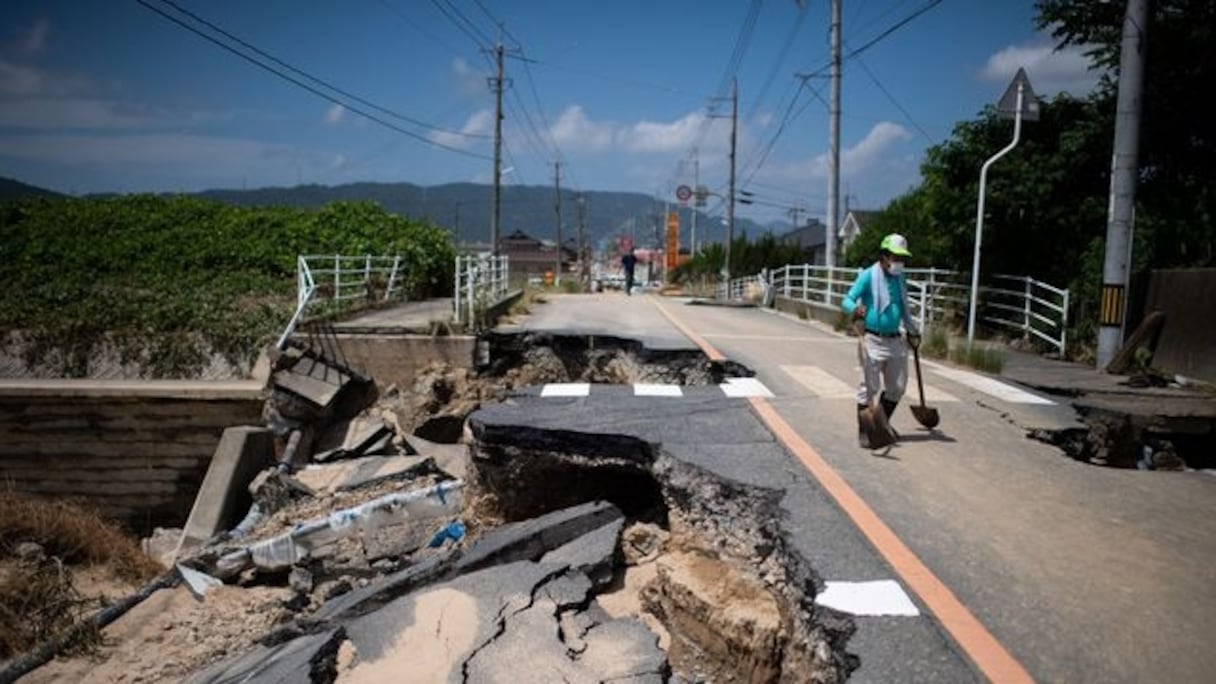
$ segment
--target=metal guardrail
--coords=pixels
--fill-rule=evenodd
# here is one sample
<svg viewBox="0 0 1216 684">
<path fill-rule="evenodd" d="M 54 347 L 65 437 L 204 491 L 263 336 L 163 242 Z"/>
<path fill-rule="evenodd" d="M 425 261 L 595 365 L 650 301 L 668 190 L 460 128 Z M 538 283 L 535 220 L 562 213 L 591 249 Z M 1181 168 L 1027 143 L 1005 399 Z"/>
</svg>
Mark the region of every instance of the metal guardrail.
<svg viewBox="0 0 1216 684">
<path fill-rule="evenodd" d="M 302 319 L 311 308 L 328 305 L 334 311 L 360 304 L 381 303 L 406 294 L 403 287 L 404 265 L 400 256 L 299 255 L 297 259 L 297 308 L 277 343 L 277 348 L 283 350 Z"/>
<path fill-rule="evenodd" d="M 1032 336 L 1051 346 L 1062 354 L 1066 346 L 1069 291 L 1025 276 L 996 275 L 991 277 L 992 283 L 979 288 L 979 319 L 993 325 L 1019 331 L 1025 336 Z M 738 278 L 718 286 L 718 297 L 733 300 L 766 295 L 770 292 L 786 298 L 822 304 L 830 308 L 838 308 L 861 269 L 798 264 L 784 266 L 766 273 Z M 909 303 L 913 317 L 924 332 L 956 311 L 967 312 L 971 287 L 968 274 L 950 270 L 931 268 L 907 268 Z M 767 280 L 768 290 L 758 283 Z"/>
<path fill-rule="evenodd" d="M 454 321 L 458 324 L 472 324 L 482 319 L 489 308 L 505 299 L 509 290 L 509 262 L 506 255 L 494 256 L 460 255 L 455 258 Z"/>
</svg>

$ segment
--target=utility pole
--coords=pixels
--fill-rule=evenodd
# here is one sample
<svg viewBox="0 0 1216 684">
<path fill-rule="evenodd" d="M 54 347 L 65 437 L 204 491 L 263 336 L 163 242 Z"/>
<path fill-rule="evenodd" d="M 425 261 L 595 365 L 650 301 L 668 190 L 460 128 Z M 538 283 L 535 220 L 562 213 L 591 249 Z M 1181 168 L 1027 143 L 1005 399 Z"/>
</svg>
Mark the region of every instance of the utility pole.
<svg viewBox="0 0 1216 684">
<path fill-rule="evenodd" d="M 501 191 L 502 137 L 502 123 L 503 119 L 502 104 L 502 98 L 504 83 L 503 60 L 503 47 L 500 41 L 495 47 L 496 75 L 491 81 L 496 97 L 493 174 L 492 206 L 491 219 L 491 254 L 498 257 L 499 249 Z"/>
<path fill-rule="evenodd" d="M 588 260 L 586 252 L 585 231 L 585 207 L 586 201 L 584 196 L 580 194 L 577 200 L 578 216 L 578 267 L 580 290 L 583 292 L 587 292 L 589 288 L 589 281 Z"/>
<path fill-rule="evenodd" d="M 700 196 L 699 191 L 699 155 L 698 150 L 694 147 L 694 176 L 691 223 L 690 257 L 695 259 L 697 252 L 696 234 L 697 222 L 697 209 Z"/>
<path fill-rule="evenodd" d="M 1096 364 L 1098 369 L 1104 369 L 1116 355 L 1123 342 L 1128 287 L 1130 278 L 1132 238 L 1134 230 L 1134 208 L 1137 185 L 1139 134 L 1144 53 L 1147 46 L 1147 0 L 1128 0 L 1123 27 L 1112 164 L 1110 196 L 1103 275 Z"/>
<path fill-rule="evenodd" d="M 724 280 L 729 283 L 731 275 L 731 249 L 733 240 L 736 175 L 737 108 L 738 95 L 737 90 L 737 79 L 732 79 L 732 109 L 731 120 L 729 198 L 727 205 L 727 236 L 725 251 Z"/>
<path fill-rule="evenodd" d="M 560 285 L 563 258 L 562 235 L 561 197 L 560 178 L 560 161 L 554 161 L 555 198 L 556 230 L 556 239 L 557 247 L 555 268 L 554 283 L 555 286 Z"/>
<path fill-rule="evenodd" d="M 839 131 L 841 84 L 841 0 L 831 0 L 830 46 L 831 50 L 831 75 L 829 114 L 830 161 L 828 170 L 829 178 L 826 242 L 826 265 L 828 269 L 829 304 L 831 304 L 832 270 L 836 264 L 836 240 L 839 223 L 838 197 L 839 193 Z"/>
</svg>

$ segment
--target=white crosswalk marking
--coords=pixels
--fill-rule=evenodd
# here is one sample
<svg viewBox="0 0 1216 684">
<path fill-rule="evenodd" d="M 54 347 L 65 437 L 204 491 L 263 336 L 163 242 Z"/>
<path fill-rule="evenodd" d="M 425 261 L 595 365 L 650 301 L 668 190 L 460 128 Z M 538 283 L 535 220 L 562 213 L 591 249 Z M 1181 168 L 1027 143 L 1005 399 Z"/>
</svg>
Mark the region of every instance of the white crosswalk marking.
<svg viewBox="0 0 1216 684">
<path fill-rule="evenodd" d="M 679 397 L 683 396 L 683 392 L 680 386 L 676 385 L 660 384 L 652 384 L 638 383 L 633 386 L 635 396 Z"/>
<path fill-rule="evenodd" d="M 793 366 L 781 365 L 781 369 L 818 397 L 831 399 L 856 397 L 857 387 L 845 383 L 823 369 L 816 366 Z"/>
<path fill-rule="evenodd" d="M 815 366 L 805 366 L 781 365 L 781 369 L 792 377 L 818 397 L 829 399 L 856 399 L 856 386 L 846 383 L 822 368 Z M 944 403 L 960 401 L 957 397 L 934 386 L 925 384 L 925 397 L 927 402 Z M 910 396 L 915 396 L 915 378 L 909 378 L 907 390 Z M 859 370 L 855 367 L 854 372 L 859 374 Z"/>
<path fill-rule="evenodd" d="M 773 393 L 760 381 L 754 378 L 728 378 L 718 386 L 725 395 L 732 398 L 757 397 L 774 397 Z M 566 397 L 589 397 L 592 391 L 592 383 L 548 383 L 543 386 L 540 392 L 541 398 Z M 663 397 L 680 398 L 685 395 L 685 389 L 679 385 L 644 383 L 637 383 L 632 385 L 634 397 Z"/>
<path fill-rule="evenodd" d="M 758 380 L 754 378 L 727 378 L 724 382 L 719 385 L 724 393 L 729 397 L 773 397 L 772 392 Z"/>
<path fill-rule="evenodd" d="M 1054 405 L 1054 401 L 1037 396 L 996 380 L 965 371 L 941 367 L 934 367 L 934 372 L 961 384 L 1007 402 L 1023 404 Z"/>
<path fill-rule="evenodd" d="M 825 591 L 815 597 L 815 603 L 857 616 L 918 616 L 920 612 L 897 581 L 893 580 L 879 580 L 862 582 L 838 581 L 825 581 Z"/>
<path fill-rule="evenodd" d="M 542 388 L 541 397 L 585 397 L 589 395 L 590 391 L 590 383 L 548 383 Z"/>
</svg>

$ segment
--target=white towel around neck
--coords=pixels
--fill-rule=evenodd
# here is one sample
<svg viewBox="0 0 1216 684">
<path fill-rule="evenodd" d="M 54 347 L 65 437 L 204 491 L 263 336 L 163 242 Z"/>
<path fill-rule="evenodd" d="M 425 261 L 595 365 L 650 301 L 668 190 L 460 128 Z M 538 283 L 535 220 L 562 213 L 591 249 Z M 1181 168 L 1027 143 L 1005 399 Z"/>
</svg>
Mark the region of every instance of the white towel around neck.
<svg viewBox="0 0 1216 684">
<path fill-rule="evenodd" d="M 889 291 L 886 285 L 886 274 L 880 263 L 875 262 L 871 268 L 872 300 L 874 304 L 876 312 L 880 313 L 891 304 L 891 299 Z"/>
</svg>

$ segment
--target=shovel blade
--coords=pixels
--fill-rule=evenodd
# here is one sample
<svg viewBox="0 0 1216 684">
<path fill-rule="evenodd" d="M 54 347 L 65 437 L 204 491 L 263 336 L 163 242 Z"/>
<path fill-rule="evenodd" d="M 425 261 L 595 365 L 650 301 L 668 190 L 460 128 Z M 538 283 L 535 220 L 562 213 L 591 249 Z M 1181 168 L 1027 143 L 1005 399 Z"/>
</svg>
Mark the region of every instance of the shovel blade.
<svg viewBox="0 0 1216 684">
<path fill-rule="evenodd" d="M 859 419 L 862 427 L 866 434 L 870 449 L 880 449 L 894 444 L 896 440 L 894 433 L 891 429 L 885 413 L 881 406 L 872 406 L 859 413 Z"/>
<path fill-rule="evenodd" d="M 910 408 L 917 422 L 926 428 L 931 429 L 936 428 L 940 421 L 940 416 L 937 409 L 926 406 L 922 406 L 912 405 Z"/>
</svg>

